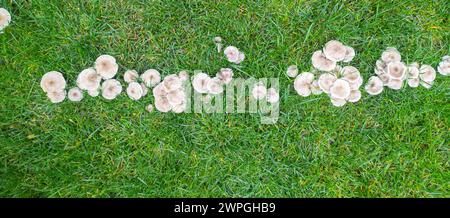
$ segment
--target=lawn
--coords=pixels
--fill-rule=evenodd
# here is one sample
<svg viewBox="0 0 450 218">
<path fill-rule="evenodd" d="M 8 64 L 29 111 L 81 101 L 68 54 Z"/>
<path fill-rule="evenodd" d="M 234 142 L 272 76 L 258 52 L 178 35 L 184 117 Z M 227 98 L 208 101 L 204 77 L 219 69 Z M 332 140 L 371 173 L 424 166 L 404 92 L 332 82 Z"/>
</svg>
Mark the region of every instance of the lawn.
<svg viewBox="0 0 450 218">
<path fill-rule="evenodd" d="M 311 54 L 330 40 L 337 39 L 355 48 L 357 55 L 351 64 L 360 70 L 366 82 L 373 73 L 375 62 L 386 47 L 397 47 L 406 63 L 416 61 L 436 67 L 442 56 L 450 54 L 450 5 L 447 0 L 389 1 L 319 1 L 161 0 L 69 1 L 49 0 L 0 0 L 0 6 L 9 10 L 13 21 L 0 37 L 0 197 L 450 197 L 449 145 L 450 141 L 450 79 L 439 74 L 432 89 L 406 87 L 399 91 L 388 89 L 378 96 L 370 96 L 364 90 L 361 102 L 333 108 L 327 95 L 300 97 L 293 89 L 293 79 L 285 75 L 288 65 L 297 64 L 301 71 L 311 70 Z M 123 93 L 113 101 L 86 96 L 81 102 L 50 103 L 39 85 L 42 75 L 53 70 L 61 71 L 72 88 L 80 71 L 91 66 L 100 54 L 114 55 L 120 66 L 118 77 L 122 82 L 125 69 L 145 70 L 153 67 L 166 75 L 184 70 L 203 70 L 212 75 L 221 68 L 233 66 L 236 77 L 278 77 L 280 81 L 280 118 L 275 125 L 262 125 L 258 114 L 182 114 L 146 112 L 144 107 L 154 101 L 151 95 L 140 101 L 132 101 Z M 221 36 L 225 45 L 234 45 L 246 53 L 246 59 L 239 66 L 231 65 L 215 50 L 214 36 Z"/>
</svg>

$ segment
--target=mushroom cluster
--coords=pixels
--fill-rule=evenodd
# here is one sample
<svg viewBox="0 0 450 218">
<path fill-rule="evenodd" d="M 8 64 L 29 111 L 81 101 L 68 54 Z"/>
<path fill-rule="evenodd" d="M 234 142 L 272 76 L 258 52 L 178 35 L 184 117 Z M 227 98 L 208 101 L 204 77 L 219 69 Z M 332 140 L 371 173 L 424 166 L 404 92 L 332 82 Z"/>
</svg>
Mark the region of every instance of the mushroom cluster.
<svg viewBox="0 0 450 218">
<path fill-rule="evenodd" d="M 349 63 L 355 56 L 355 52 L 353 48 L 345 45 L 338 41 L 332 40 L 327 43 L 322 50 L 314 52 L 312 56 L 312 64 L 315 69 L 310 72 L 304 72 L 296 76 L 294 83 L 294 88 L 300 96 L 306 97 L 312 94 L 317 95 L 324 93 L 329 96 L 333 105 L 340 107 L 349 102 L 355 103 L 361 99 L 361 95 L 360 88 L 363 82 L 363 79 L 358 69 L 352 66 L 343 66 L 338 65 L 338 62 Z M 294 77 L 299 72 L 295 65 L 288 67 L 286 74 L 290 77 Z M 314 73 L 320 74 L 316 80 Z"/>
<path fill-rule="evenodd" d="M 245 54 L 239 50 L 239 49 L 234 46 L 229 46 L 224 49 L 224 53 L 228 61 L 232 63 L 239 64 L 245 59 Z"/>
<path fill-rule="evenodd" d="M 352 61 L 355 56 L 355 52 L 353 48 L 349 46 L 347 46 L 340 42 L 336 40 L 331 40 L 325 44 L 324 48 L 313 53 L 312 58 L 312 64 L 314 68 L 320 71 L 330 72 L 336 69 L 338 62 L 342 62 L 347 63 Z"/>
<path fill-rule="evenodd" d="M 192 85 L 195 91 L 202 94 L 209 94 L 214 95 L 222 93 L 224 90 L 224 85 L 228 84 L 232 81 L 233 77 L 233 73 L 232 69 L 228 68 L 221 68 L 215 77 L 211 78 L 208 74 L 202 72 L 198 73 L 193 77 L 192 81 Z"/>
<path fill-rule="evenodd" d="M 10 24 L 11 20 L 11 14 L 4 8 L 0 8 L 0 34 L 4 28 L 5 28 Z"/>
<path fill-rule="evenodd" d="M 409 87 L 415 88 L 421 85 L 426 88 L 430 88 L 432 85 L 436 77 L 436 72 L 434 68 L 429 65 L 423 65 L 421 66 L 416 62 L 406 65 L 402 60 L 401 54 L 396 48 L 388 47 L 382 54 L 380 59 L 376 61 L 375 74 L 377 75 L 371 77 L 365 87 L 366 92 L 372 95 L 377 95 L 381 93 L 385 86 L 391 89 L 398 90 L 403 89 L 405 80 Z"/>
<path fill-rule="evenodd" d="M 252 97 L 257 100 L 264 100 L 272 104 L 278 102 L 280 97 L 279 98 L 279 93 L 276 89 L 272 87 L 267 89 L 265 85 L 261 83 L 256 83 L 252 90 Z"/>
<path fill-rule="evenodd" d="M 187 98 L 184 83 L 187 81 L 186 76 L 188 76 L 186 71 L 180 71 L 179 75 L 175 74 L 171 74 L 166 76 L 161 83 L 157 84 L 153 89 L 153 93 L 155 100 L 155 108 L 159 111 L 165 113 L 171 111 L 175 113 L 180 113 L 184 112 L 187 108 Z M 147 110 L 150 111 L 154 108 L 147 105 Z"/>
</svg>

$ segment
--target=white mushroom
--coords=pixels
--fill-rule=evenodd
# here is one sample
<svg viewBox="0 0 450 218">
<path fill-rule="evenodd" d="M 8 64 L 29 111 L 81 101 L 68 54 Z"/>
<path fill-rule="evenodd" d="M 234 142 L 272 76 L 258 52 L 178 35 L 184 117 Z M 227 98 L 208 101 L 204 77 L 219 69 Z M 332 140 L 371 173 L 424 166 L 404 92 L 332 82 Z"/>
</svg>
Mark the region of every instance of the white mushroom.
<svg viewBox="0 0 450 218">
<path fill-rule="evenodd" d="M 127 94 L 130 98 L 131 99 L 136 101 L 140 99 L 142 96 L 143 92 L 142 88 L 140 84 L 136 82 L 130 82 L 126 90 Z"/>
<path fill-rule="evenodd" d="M 117 97 L 122 91 L 122 87 L 119 81 L 118 81 L 114 79 L 110 79 L 105 81 L 102 83 L 102 96 L 106 99 L 111 100 Z"/>
<path fill-rule="evenodd" d="M 154 108 L 152 104 L 150 104 L 146 106 L 146 110 L 150 113 L 153 112 Z"/>
<path fill-rule="evenodd" d="M 312 58 L 312 64 L 314 67 L 315 68 L 322 71 L 332 71 L 336 66 L 336 62 L 333 61 L 326 58 L 322 51 L 317 51 L 313 53 Z"/>
<path fill-rule="evenodd" d="M 238 60 L 233 63 L 240 64 L 245 58 L 245 54 L 242 52 L 240 52 L 238 58 Z"/>
<path fill-rule="evenodd" d="M 229 84 L 232 80 L 233 76 L 233 72 L 232 69 L 228 68 L 221 68 L 219 72 L 216 75 L 217 78 L 224 84 Z"/>
<path fill-rule="evenodd" d="M 167 99 L 168 98 L 162 97 L 156 97 L 155 95 L 155 108 L 159 111 L 164 113 L 169 112 L 172 108 L 172 107 Z"/>
<path fill-rule="evenodd" d="M 441 62 L 440 62 L 438 67 L 437 68 L 439 73 L 442 75 L 446 76 L 450 74 L 450 61 L 445 61 L 445 60 Z"/>
<path fill-rule="evenodd" d="M 370 77 L 365 87 L 366 92 L 370 94 L 371 95 L 376 95 L 380 94 L 383 90 L 383 82 L 380 78 L 376 76 L 371 76 L 373 77 Z"/>
<path fill-rule="evenodd" d="M 66 91 L 64 90 L 56 92 L 47 92 L 47 96 L 53 104 L 54 103 L 59 103 L 61 102 L 65 99 L 66 95 Z"/>
<path fill-rule="evenodd" d="M 148 89 L 146 85 L 144 84 L 146 83 L 140 83 L 140 84 L 142 91 L 142 97 L 146 96 L 148 92 Z"/>
<path fill-rule="evenodd" d="M 71 101 L 78 102 L 82 100 L 83 98 L 83 94 L 81 90 L 81 89 L 78 88 L 78 87 L 74 87 L 69 90 L 67 95 L 69 100 Z"/>
<path fill-rule="evenodd" d="M 334 75 L 329 73 L 325 73 L 321 75 L 320 76 L 318 80 L 318 84 L 321 90 L 326 93 L 328 94 L 332 85 L 337 79 L 338 78 Z"/>
<path fill-rule="evenodd" d="M 345 47 L 341 42 L 335 40 L 331 40 L 325 44 L 323 51 L 323 53 L 327 59 L 328 59 L 335 62 L 343 61 L 346 57 L 347 51 L 346 45 Z"/>
<path fill-rule="evenodd" d="M 172 74 L 165 77 L 162 83 L 166 91 L 170 92 L 181 88 L 182 86 L 182 82 L 179 77 L 175 74 Z"/>
<path fill-rule="evenodd" d="M 347 102 L 345 99 L 331 98 L 329 99 L 331 99 L 331 103 L 335 106 L 337 107 L 341 107 L 345 105 Z"/>
<path fill-rule="evenodd" d="M 161 82 L 160 84 L 156 85 L 153 89 L 152 92 L 155 98 L 158 97 L 163 97 L 167 96 L 168 93 L 167 92 L 163 86 Z"/>
<path fill-rule="evenodd" d="M 207 84 L 208 93 L 213 94 L 213 95 L 222 93 L 224 91 L 221 80 L 219 78 L 215 77 L 211 79 L 210 79 Z"/>
<path fill-rule="evenodd" d="M 100 76 L 104 79 L 109 79 L 113 78 L 116 74 L 118 70 L 118 65 L 115 58 L 109 55 L 102 55 L 98 57 L 95 62 L 95 69 Z"/>
<path fill-rule="evenodd" d="M 208 84 L 210 79 L 211 79 L 207 74 L 203 73 L 197 73 L 193 78 L 192 83 L 194 90 L 198 92 L 199 93 L 207 93 L 208 91 Z"/>
<path fill-rule="evenodd" d="M 382 53 L 381 57 L 382 61 L 386 62 L 384 63 L 396 62 L 400 62 L 401 60 L 401 56 L 399 51 L 395 48 L 388 48 Z"/>
<path fill-rule="evenodd" d="M 418 78 L 409 78 L 408 81 L 408 85 L 413 88 L 414 88 L 418 87 L 420 83 L 420 79 Z"/>
<path fill-rule="evenodd" d="M 346 50 L 346 54 L 344 59 L 343 62 L 347 63 L 352 61 L 356 54 L 355 55 L 355 51 L 352 47 L 348 46 L 345 46 Z"/>
<path fill-rule="evenodd" d="M 399 79 L 390 78 L 388 83 L 387 86 L 392 89 L 396 90 L 400 90 L 403 86 L 403 80 Z"/>
<path fill-rule="evenodd" d="M 299 74 L 294 81 L 294 88 L 300 96 L 306 97 L 310 95 L 311 94 L 311 90 L 310 87 L 314 79 L 314 75 L 312 73 L 306 72 L 302 72 L 304 73 Z"/>
<path fill-rule="evenodd" d="M 287 76 L 293 78 L 297 76 L 298 74 L 298 67 L 296 65 L 292 65 L 290 66 L 289 66 L 286 72 Z"/>
<path fill-rule="evenodd" d="M 267 102 L 271 103 L 275 103 L 279 101 L 279 95 L 278 91 L 274 88 L 270 88 L 268 89 L 267 90 Z"/>
<path fill-rule="evenodd" d="M 8 26 L 11 21 L 11 14 L 4 8 L 0 8 L 0 31 L 1 31 Z"/>
<path fill-rule="evenodd" d="M 320 88 L 318 80 L 314 80 L 311 84 L 310 87 L 311 93 L 315 95 L 318 95 L 323 93 L 322 89 Z"/>
<path fill-rule="evenodd" d="M 390 62 L 387 66 L 387 73 L 390 77 L 391 79 L 402 80 L 405 78 L 406 72 L 406 66 L 403 62 L 395 61 L 394 62 Z"/>
<path fill-rule="evenodd" d="M 167 99 L 170 105 L 173 106 L 178 105 L 186 101 L 186 96 L 184 91 L 180 89 L 178 90 L 174 90 L 168 93 L 167 95 Z"/>
<path fill-rule="evenodd" d="M 94 89 L 96 90 L 88 90 L 87 92 L 89 96 L 93 97 L 97 97 L 98 96 L 100 92 L 99 93 L 99 89 Z"/>
<path fill-rule="evenodd" d="M 161 79 L 161 75 L 160 74 L 157 70 L 153 69 L 148 69 L 150 70 L 145 71 L 140 77 L 147 87 L 153 87 L 159 83 L 160 83 Z"/>
<path fill-rule="evenodd" d="M 135 70 L 127 70 L 124 74 L 124 81 L 127 83 L 136 82 L 139 77 L 139 75 L 137 71 Z"/>
<path fill-rule="evenodd" d="M 436 77 L 436 72 L 434 68 L 429 65 L 422 65 L 420 68 L 419 72 L 419 76 L 421 80 L 429 84 L 432 84 Z"/>
<path fill-rule="evenodd" d="M 407 78 L 414 78 L 414 79 L 419 77 L 419 70 L 418 66 L 414 64 L 410 64 L 407 68 Z"/>
<path fill-rule="evenodd" d="M 95 90 L 99 89 L 101 80 L 101 76 L 98 74 L 97 73 L 94 68 L 89 68 L 84 70 L 78 75 L 76 83 L 78 87 L 83 90 Z"/>
<path fill-rule="evenodd" d="M 52 71 L 45 74 L 44 75 L 41 80 L 40 85 L 44 92 L 59 92 L 65 89 L 66 85 L 66 82 L 62 74 L 56 71 Z"/>
<path fill-rule="evenodd" d="M 181 113 L 185 111 L 187 107 L 187 104 L 184 102 L 181 103 L 177 105 L 172 106 L 172 110 L 173 112 L 179 114 L 177 113 Z"/>
<path fill-rule="evenodd" d="M 350 93 L 349 97 L 345 100 L 349 100 L 348 101 L 353 103 L 358 102 L 361 98 L 361 92 L 358 90 L 352 90 Z"/>
<path fill-rule="evenodd" d="M 178 76 L 180 79 L 180 80 L 184 82 L 188 80 L 189 78 L 189 73 L 187 71 L 183 70 L 184 71 L 180 71 L 178 75 Z"/>
<path fill-rule="evenodd" d="M 351 91 L 349 82 L 343 79 L 337 79 L 332 85 L 330 88 L 330 94 L 331 98 L 336 99 L 347 99 L 349 96 Z"/>
<path fill-rule="evenodd" d="M 265 96 L 266 98 L 267 90 L 265 86 L 261 84 L 256 84 L 258 85 L 255 85 L 252 91 L 252 95 L 254 99 L 260 100 L 264 98 Z"/>
<path fill-rule="evenodd" d="M 239 51 L 235 46 L 229 46 L 225 48 L 224 53 L 227 58 L 228 61 L 233 63 L 239 61 L 240 52 Z"/>
</svg>

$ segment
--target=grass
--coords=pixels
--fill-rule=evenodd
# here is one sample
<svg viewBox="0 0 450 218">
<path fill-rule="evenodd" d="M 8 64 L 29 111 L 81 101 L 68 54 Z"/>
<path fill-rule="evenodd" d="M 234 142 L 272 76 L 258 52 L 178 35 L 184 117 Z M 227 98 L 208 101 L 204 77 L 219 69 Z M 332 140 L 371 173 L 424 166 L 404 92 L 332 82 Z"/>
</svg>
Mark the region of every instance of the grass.
<svg viewBox="0 0 450 218">
<path fill-rule="evenodd" d="M 372 75 L 375 62 L 387 46 L 394 46 L 400 50 L 406 62 L 419 61 L 437 66 L 442 56 L 450 53 L 449 3 L 445 0 L 391 1 L 302 1 L 174 0 L 154 1 L 134 0 L 94 1 L 0 0 L 0 5 L 11 12 L 13 21 L 0 38 L 0 196 L 5 197 L 450 197 L 449 149 L 450 139 L 449 79 L 439 74 L 431 90 L 406 88 L 400 91 L 387 90 L 378 96 L 370 96 L 364 92 L 360 102 L 340 108 L 333 107 L 325 95 L 300 98 L 292 89 L 293 80 L 284 74 L 290 64 L 297 64 L 302 71 L 309 71 L 311 54 L 329 40 L 337 39 L 355 48 L 357 55 L 352 64 L 358 68 L 366 80 Z M 222 67 L 231 66 L 215 50 L 213 36 L 222 36 L 226 45 L 235 45 L 246 53 L 246 60 L 235 71 L 236 77 L 279 77 L 281 88 L 280 119 L 276 125 L 261 125 L 257 115 L 243 114 L 175 114 L 147 113 L 144 106 L 154 101 L 150 96 L 136 103 L 123 94 L 115 101 L 86 97 L 80 104 L 67 101 L 60 104 L 51 104 L 39 86 L 40 78 L 46 72 L 56 70 L 63 72 L 71 87 L 81 70 L 92 65 L 98 55 L 107 54 L 115 55 L 120 65 L 119 79 L 126 69 L 136 69 L 141 72 L 149 68 L 156 68 L 165 75 L 183 70 L 204 70 L 212 74 Z"/>
</svg>

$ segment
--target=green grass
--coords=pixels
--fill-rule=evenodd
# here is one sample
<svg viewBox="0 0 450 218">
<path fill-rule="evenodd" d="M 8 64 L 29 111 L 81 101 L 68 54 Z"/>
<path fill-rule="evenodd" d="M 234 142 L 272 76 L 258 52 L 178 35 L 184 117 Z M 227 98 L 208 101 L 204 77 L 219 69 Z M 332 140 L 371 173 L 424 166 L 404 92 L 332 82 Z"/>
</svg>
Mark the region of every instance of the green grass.
<svg viewBox="0 0 450 218">
<path fill-rule="evenodd" d="M 386 90 L 379 96 L 370 96 L 364 92 L 360 102 L 340 108 L 333 107 L 325 95 L 303 98 L 294 93 L 291 80 L 285 74 L 286 67 L 296 63 L 302 71 L 310 70 L 310 56 L 330 39 L 337 39 L 355 48 L 357 55 L 351 64 L 359 68 L 365 79 L 372 75 L 375 62 L 387 46 L 398 47 L 406 62 L 418 61 L 436 66 L 443 55 L 450 54 L 449 4 L 447 0 L 389 1 L 294 1 L 272 0 L 267 1 L 135 0 L 97 1 L 0 0 L 0 5 L 11 12 L 13 21 L 0 38 L 0 197 L 23 197 L 450 197 L 449 147 L 450 141 L 450 104 L 449 79 L 439 74 L 431 90 L 406 88 L 400 91 Z M 53 70 L 62 71 L 72 87 L 79 71 L 90 66 L 100 54 L 110 54 L 116 57 L 120 65 L 120 81 L 126 68 L 141 71 L 154 67 L 165 75 L 183 70 L 204 70 L 212 74 L 222 67 L 231 66 L 215 50 L 213 36 L 222 36 L 226 45 L 233 44 L 246 53 L 246 59 L 235 72 L 235 77 L 279 77 L 281 88 L 280 119 L 276 125 L 261 125 L 258 114 L 176 114 L 146 113 L 145 106 L 154 101 L 151 96 L 135 103 L 124 94 L 114 101 L 88 97 L 78 103 L 66 101 L 52 105 L 38 85 L 43 74 Z"/>
</svg>

